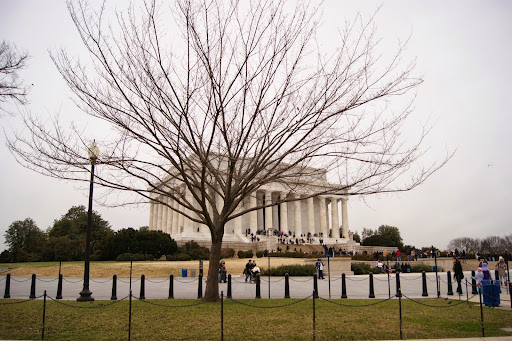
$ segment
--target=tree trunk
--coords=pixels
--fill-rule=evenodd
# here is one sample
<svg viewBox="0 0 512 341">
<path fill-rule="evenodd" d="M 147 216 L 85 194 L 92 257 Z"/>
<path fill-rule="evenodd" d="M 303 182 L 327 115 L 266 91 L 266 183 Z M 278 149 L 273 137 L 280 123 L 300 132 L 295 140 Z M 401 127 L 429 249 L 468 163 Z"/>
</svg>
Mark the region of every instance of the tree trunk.
<svg viewBox="0 0 512 341">
<path fill-rule="evenodd" d="M 222 244 L 223 232 L 223 227 L 220 229 L 221 233 L 211 233 L 212 237 L 212 242 L 210 250 L 210 254 L 208 274 L 204 296 L 203 301 L 219 301 L 219 293 L 218 278 L 219 272 L 220 256 Z"/>
</svg>

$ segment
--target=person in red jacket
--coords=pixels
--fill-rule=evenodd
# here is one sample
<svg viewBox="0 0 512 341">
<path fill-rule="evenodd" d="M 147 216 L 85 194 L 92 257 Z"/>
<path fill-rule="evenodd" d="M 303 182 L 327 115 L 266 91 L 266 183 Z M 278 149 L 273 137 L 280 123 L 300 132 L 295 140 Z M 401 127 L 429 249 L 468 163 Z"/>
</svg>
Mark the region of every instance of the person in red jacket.
<svg viewBox="0 0 512 341">
<path fill-rule="evenodd" d="M 400 262 L 401 260 L 401 252 L 398 248 L 396 252 L 397 261 Z"/>
</svg>

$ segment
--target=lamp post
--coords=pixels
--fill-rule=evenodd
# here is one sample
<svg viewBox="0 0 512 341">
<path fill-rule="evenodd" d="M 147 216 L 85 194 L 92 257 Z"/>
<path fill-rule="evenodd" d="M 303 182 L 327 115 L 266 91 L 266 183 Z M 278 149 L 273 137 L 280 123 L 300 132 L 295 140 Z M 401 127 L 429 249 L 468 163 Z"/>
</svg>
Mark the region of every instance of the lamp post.
<svg viewBox="0 0 512 341">
<path fill-rule="evenodd" d="M 81 302 L 90 301 L 94 301 L 94 299 L 91 295 L 93 294 L 89 289 L 89 280 L 90 258 L 90 253 L 92 213 L 93 188 L 94 178 L 94 167 L 96 162 L 99 155 L 99 150 L 94 141 L 88 149 L 88 154 L 91 164 L 91 170 L 89 198 L 88 209 L 86 238 L 85 253 L 85 257 L 83 290 L 80 293 L 80 297 L 77 298 L 77 301 Z"/>
</svg>

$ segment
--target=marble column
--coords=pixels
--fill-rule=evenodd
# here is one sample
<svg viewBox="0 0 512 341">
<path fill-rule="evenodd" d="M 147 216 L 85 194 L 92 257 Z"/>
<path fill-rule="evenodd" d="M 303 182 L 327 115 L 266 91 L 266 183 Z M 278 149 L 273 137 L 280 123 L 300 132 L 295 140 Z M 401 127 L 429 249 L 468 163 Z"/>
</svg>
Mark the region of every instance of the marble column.
<svg viewBox="0 0 512 341">
<path fill-rule="evenodd" d="M 302 227 L 302 213 L 300 196 L 295 194 L 293 194 L 294 198 L 298 200 L 293 202 L 294 204 L 294 231 L 296 238 L 300 238 L 300 236 L 303 232 Z"/>
<path fill-rule="evenodd" d="M 338 203 L 338 199 L 333 197 L 331 199 L 331 204 L 332 224 L 332 237 L 335 238 L 340 238 L 339 222 Z"/>
<path fill-rule="evenodd" d="M 155 204 L 153 200 L 150 200 L 150 207 L 149 222 L 148 227 L 149 225 L 149 230 L 154 230 L 153 217 L 154 219 L 154 208 Z"/>
<path fill-rule="evenodd" d="M 161 225 L 160 230 L 165 233 L 167 232 L 167 213 L 168 207 L 163 203 L 166 203 L 167 199 L 166 197 L 162 197 L 161 200 L 163 202 L 161 205 L 162 212 Z"/>
<path fill-rule="evenodd" d="M 158 210 L 159 206 L 157 202 L 153 200 L 154 209 L 153 212 L 152 222 L 153 230 L 158 230 Z"/>
<path fill-rule="evenodd" d="M 234 234 L 242 234 L 242 216 L 237 216 L 239 217 L 234 218 Z M 242 203 L 241 203 L 235 208 L 234 213 L 236 214 L 240 213 L 242 210 Z"/>
<path fill-rule="evenodd" d="M 251 233 L 255 233 L 257 229 L 257 210 L 254 210 L 249 212 L 249 226 Z M 255 191 L 254 193 L 250 195 L 249 202 L 249 207 L 252 208 L 257 206 L 257 202 L 256 193 Z"/>
<path fill-rule="evenodd" d="M 348 219 L 347 200 L 349 199 L 341 199 L 342 203 L 342 236 L 347 239 L 349 238 L 349 226 Z"/>
<path fill-rule="evenodd" d="M 307 217 L 308 227 L 307 225 L 308 232 L 310 232 L 312 237 L 313 236 L 315 232 L 315 228 L 314 209 L 314 199 L 315 198 L 311 197 L 307 199 Z"/>
<path fill-rule="evenodd" d="M 193 222 L 188 217 L 184 217 L 184 231 L 187 233 L 192 233 L 193 231 Z M 193 205 L 194 198 L 193 197 L 191 192 L 185 186 L 185 195 L 186 201 L 189 206 Z M 194 214 L 192 210 L 186 207 L 185 212 L 190 218 Z"/>
<path fill-rule="evenodd" d="M 156 230 L 162 230 L 163 208 L 163 207 L 161 203 L 158 203 L 157 207 L 158 207 L 157 213 L 158 211 L 157 218 L 157 226 Z M 160 197 L 159 200 L 161 199 Z"/>
<path fill-rule="evenodd" d="M 172 221 L 172 227 L 171 236 L 177 235 L 179 232 L 179 221 L 181 214 L 175 210 L 178 210 L 179 208 L 179 204 L 177 200 L 174 200 L 173 203 L 173 208 L 176 209 L 172 211 L 173 218 Z"/>
<path fill-rule="evenodd" d="M 321 196 L 318 197 L 320 203 L 320 207 L 319 211 L 320 217 L 320 231 L 322 234 L 322 238 L 324 238 L 328 237 L 328 228 L 327 211 L 326 198 Z"/>
<path fill-rule="evenodd" d="M 167 197 L 167 201 L 168 207 L 166 207 L 167 218 L 166 231 L 167 233 L 171 235 L 172 233 L 173 214 L 173 210 L 170 207 L 172 206 L 173 200 L 169 197 Z"/>
<path fill-rule="evenodd" d="M 284 234 L 288 234 L 289 229 L 288 224 L 288 209 L 287 205 L 289 203 L 285 202 L 280 204 L 280 220 L 281 232 Z M 286 198 L 286 193 L 281 193 L 279 198 Z"/>
<path fill-rule="evenodd" d="M 273 230 L 272 215 L 272 206 L 266 206 L 265 209 L 265 228 L 267 232 Z M 272 192 L 266 189 L 264 193 L 265 197 L 265 205 L 267 205 L 271 204 L 272 200 Z"/>
</svg>

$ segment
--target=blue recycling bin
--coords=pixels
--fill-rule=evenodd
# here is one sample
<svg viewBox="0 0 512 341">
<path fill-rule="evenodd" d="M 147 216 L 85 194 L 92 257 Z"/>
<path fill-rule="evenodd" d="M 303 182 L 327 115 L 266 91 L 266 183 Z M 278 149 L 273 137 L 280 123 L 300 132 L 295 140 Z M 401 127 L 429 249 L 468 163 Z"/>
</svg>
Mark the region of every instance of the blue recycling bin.
<svg viewBox="0 0 512 341">
<path fill-rule="evenodd" d="M 182 276 L 180 277 L 187 277 L 187 269 L 182 269 Z"/>
<path fill-rule="evenodd" d="M 489 306 L 495 307 L 500 305 L 500 288 L 499 281 L 487 280 L 482 280 L 482 292 L 484 305 Z"/>
</svg>

